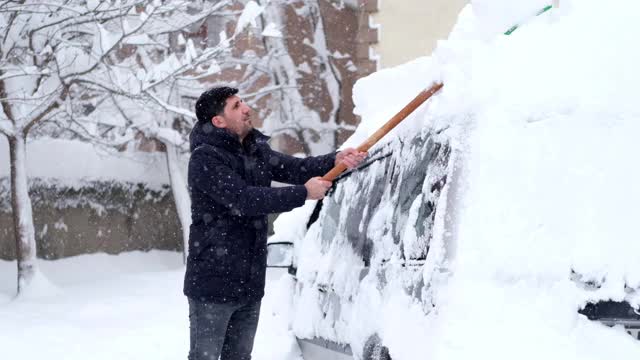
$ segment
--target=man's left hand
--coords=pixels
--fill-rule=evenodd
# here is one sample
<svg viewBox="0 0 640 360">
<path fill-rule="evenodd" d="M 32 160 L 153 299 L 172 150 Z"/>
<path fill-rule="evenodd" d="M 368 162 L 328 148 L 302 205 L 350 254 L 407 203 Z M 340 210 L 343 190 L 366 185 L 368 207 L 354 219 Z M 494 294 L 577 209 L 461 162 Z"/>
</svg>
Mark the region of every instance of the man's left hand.
<svg viewBox="0 0 640 360">
<path fill-rule="evenodd" d="M 336 166 L 342 163 L 350 169 L 357 167 L 364 159 L 368 154 L 367 152 L 361 152 L 353 148 L 348 148 L 339 152 L 336 156 L 335 162 Z"/>
</svg>

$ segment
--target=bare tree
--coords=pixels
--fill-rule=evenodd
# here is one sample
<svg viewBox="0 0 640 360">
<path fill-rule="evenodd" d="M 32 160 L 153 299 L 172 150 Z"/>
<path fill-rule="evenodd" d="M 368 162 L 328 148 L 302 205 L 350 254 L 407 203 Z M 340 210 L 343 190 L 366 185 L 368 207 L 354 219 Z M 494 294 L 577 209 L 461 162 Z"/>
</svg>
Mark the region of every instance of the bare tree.
<svg viewBox="0 0 640 360">
<path fill-rule="evenodd" d="M 191 210 L 189 193 L 181 168 L 180 155 L 189 152 L 188 135 L 193 126 L 195 115 L 192 111 L 194 99 L 202 92 L 202 88 L 216 85 L 223 72 L 235 71 L 234 81 L 251 105 L 275 89 L 259 83 L 266 77 L 264 67 L 252 52 L 233 52 L 236 38 L 243 36 L 243 31 L 263 10 L 257 3 L 250 1 L 240 10 L 233 10 L 229 7 L 215 14 L 209 13 L 210 18 L 183 28 L 146 32 L 146 36 L 153 41 L 141 41 L 123 57 L 118 59 L 114 73 L 119 78 L 128 79 L 130 89 L 141 89 L 137 91 L 127 90 L 119 93 L 105 92 L 98 88 L 92 99 L 107 98 L 102 101 L 96 101 L 92 111 L 93 123 L 72 117 L 70 121 L 73 125 L 70 129 L 95 143 L 113 147 L 120 147 L 131 141 L 133 134 L 143 133 L 148 140 L 156 140 L 164 145 L 170 182 L 178 216 L 182 229 L 184 261 L 187 257 L 189 228 L 191 221 Z M 215 42 L 208 38 L 197 42 L 185 35 L 190 32 L 200 33 L 203 26 L 212 24 L 211 16 L 218 24 L 217 28 L 225 29 L 227 24 L 233 25 L 231 35 L 224 30 L 214 35 L 212 28 L 205 29 L 211 36 L 215 35 Z M 236 71 L 239 65 L 242 71 Z"/>
<path fill-rule="evenodd" d="M 122 59 L 127 57 L 127 51 L 151 42 L 162 47 L 161 37 L 177 29 L 200 22 L 228 5 L 229 1 L 175 1 L 167 2 L 147 0 L 113 1 L 69 0 L 61 2 L 33 1 L 0 2 L 0 111 L 0 133 L 7 137 L 10 149 L 12 208 L 18 265 L 18 294 L 27 288 L 37 271 L 35 238 L 31 203 L 28 192 L 26 165 L 26 139 L 34 126 L 46 121 L 73 121 L 92 134 L 105 127 L 88 117 L 92 108 L 109 108 L 119 110 L 117 97 L 143 98 L 147 92 L 168 80 L 171 74 L 200 66 L 199 62 L 214 56 L 220 49 L 208 49 L 196 59 L 192 58 L 180 62 L 182 68 L 174 67 L 165 72 L 155 71 L 150 77 L 140 72 L 129 78 L 123 68 Z M 119 141 L 123 143 L 131 139 L 131 132 L 127 131 L 109 139 L 111 143 Z"/>
</svg>

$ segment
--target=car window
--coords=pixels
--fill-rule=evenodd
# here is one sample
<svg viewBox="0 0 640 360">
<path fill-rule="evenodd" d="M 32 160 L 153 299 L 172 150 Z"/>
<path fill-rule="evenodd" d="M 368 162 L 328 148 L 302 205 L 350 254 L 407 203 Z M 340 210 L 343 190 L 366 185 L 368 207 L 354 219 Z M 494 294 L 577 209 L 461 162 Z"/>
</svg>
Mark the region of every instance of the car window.
<svg viewBox="0 0 640 360">
<path fill-rule="evenodd" d="M 323 246 L 327 246 L 328 242 L 346 240 L 351 244 L 356 254 L 360 255 L 368 267 L 373 254 L 374 244 L 386 241 L 394 244 L 399 257 L 409 259 L 424 259 L 427 254 L 437 205 L 443 187 L 446 183 L 449 163 L 450 148 L 445 138 L 428 132 L 408 140 L 396 142 L 375 150 L 363 165 L 337 179 L 335 187 L 324 200 L 321 233 Z M 382 260 L 388 260 L 390 253 Z"/>
</svg>

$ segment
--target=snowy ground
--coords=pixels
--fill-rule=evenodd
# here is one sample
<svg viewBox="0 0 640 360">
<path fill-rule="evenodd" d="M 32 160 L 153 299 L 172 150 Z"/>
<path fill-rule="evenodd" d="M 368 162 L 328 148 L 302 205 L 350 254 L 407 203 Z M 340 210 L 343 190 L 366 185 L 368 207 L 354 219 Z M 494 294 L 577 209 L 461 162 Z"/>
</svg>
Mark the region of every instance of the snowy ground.
<svg viewBox="0 0 640 360">
<path fill-rule="evenodd" d="M 105 359 L 186 359 L 188 348 L 188 312 L 186 299 L 182 294 L 183 267 L 181 253 L 154 251 L 149 253 L 136 252 L 113 256 L 102 254 L 87 255 L 56 261 L 40 261 L 41 271 L 55 287 L 45 289 L 41 288 L 24 299 L 12 300 L 15 290 L 15 262 L 0 261 L 0 347 L 3 359 L 61 359 L 70 360 L 90 358 L 94 360 Z M 281 272 L 268 272 L 266 296 L 263 301 L 261 316 L 253 355 L 255 360 L 277 359 L 282 360 L 301 360 L 294 338 L 287 329 L 287 318 L 280 315 L 283 302 L 279 301 L 280 287 L 288 285 Z"/>
</svg>

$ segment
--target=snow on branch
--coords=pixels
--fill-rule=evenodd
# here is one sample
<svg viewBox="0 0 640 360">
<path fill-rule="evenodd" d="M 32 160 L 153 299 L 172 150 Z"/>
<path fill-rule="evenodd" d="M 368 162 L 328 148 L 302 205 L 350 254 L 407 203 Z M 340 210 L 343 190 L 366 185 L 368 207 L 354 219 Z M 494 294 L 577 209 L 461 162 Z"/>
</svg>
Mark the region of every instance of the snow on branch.
<svg viewBox="0 0 640 360">
<path fill-rule="evenodd" d="M 224 1 L 197 3 L 186 1 L 161 2 L 149 0 L 120 1 L 116 2 L 70 0 L 63 3 L 40 1 L 8 2 L 0 3 L 0 59 L 0 100 L 6 117 L 19 128 L 29 130 L 35 123 L 47 119 L 50 113 L 64 103 L 70 89 L 77 96 L 82 95 L 82 99 L 76 99 L 76 104 L 66 106 L 64 111 L 82 111 L 104 92 L 133 99 L 146 97 L 140 93 L 166 82 L 175 82 L 178 76 L 196 68 L 201 64 L 212 61 L 227 49 L 222 48 L 199 50 L 191 44 L 188 54 L 168 68 L 164 68 L 162 76 L 147 76 L 154 79 L 145 85 L 136 79 L 139 68 L 137 53 L 141 53 L 146 45 L 165 52 L 170 51 L 167 43 L 168 33 L 179 31 L 203 23 L 205 19 L 223 10 L 230 2 Z M 46 104 L 38 99 L 47 98 Z M 211 73 L 215 67 L 209 67 Z"/>
<path fill-rule="evenodd" d="M 52 113 L 56 109 L 60 107 L 62 101 L 66 100 L 67 90 L 68 89 L 64 89 L 59 98 L 55 98 L 46 105 L 42 111 L 38 112 L 32 117 L 27 121 L 23 131 L 26 133 L 37 123 Z"/>
<path fill-rule="evenodd" d="M 265 9 L 259 5 L 254 1 L 250 1 L 245 5 L 244 9 L 237 22 L 235 31 L 234 35 L 236 35 L 243 31 L 250 23 L 253 28 L 257 27 L 256 18 L 260 16 Z"/>
<path fill-rule="evenodd" d="M 197 119 L 195 113 L 179 107 L 171 105 L 164 101 L 163 101 L 151 92 L 147 91 L 144 94 L 148 96 L 164 109 L 185 117 L 193 119 Z"/>
<path fill-rule="evenodd" d="M 4 134 L 11 130 L 27 132 L 40 121 L 55 120 L 64 129 L 77 129 L 81 135 L 96 142 L 120 144 L 125 139 L 131 139 L 131 132 L 141 131 L 164 142 L 181 145 L 175 134 L 180 134 L 183 142 L 195 116 L 189 109 L 196 92 L 205 84 L 212 86 L 211 79 L 225 69 L 243 67 L 243 79 L 234 84 L 245 92 L 247 98 L 255 101 L 275 91 L 287 91 L 296 87 L 295 82 L 265 87 L 256 85 L 273 71 L 268 63 L 273 50 L 268 50 L 269 56 L 236 58 L 232 50 L 236 40 L 248 26 L 256 26 L 264 8 L 255 1 L 248 1 L 241 12 L 232 10 L 230 0 L 212 2 L 133 0 L 112 3 L 90 0 L 70 0 L 62 3 L 27 0 L 22 3 L 0 3 L 0 14 L 4 21 L 0 22 L 0 90 L 0 101 L 6 118 L 1 129 Z M 208 19 L 225 13 L 229 22 L 236 18 L 235 31 L 229 35 L 223 30 L 216 46 L 202 47 L 189 37 L 179 37 L 186 33 L 195 34 Z M 265 34 L 277 35 L 277 25 L 269 25 Z M 97 141 L 98 136 L 112 137 Z M 177 36 L 178 44 L 172 42 Z M 67 120 L 70 126 L 62 125 Z"/>
<path fill-rule="evenodd" d="M 10 121 L 3 119 L 1 120 L 0 121 L 0 133 L 2 133 L 7 136 L 13 136 L 15 132 L 14 133 L 13 125 Z"/>
</svg>

